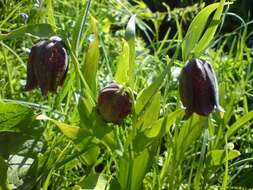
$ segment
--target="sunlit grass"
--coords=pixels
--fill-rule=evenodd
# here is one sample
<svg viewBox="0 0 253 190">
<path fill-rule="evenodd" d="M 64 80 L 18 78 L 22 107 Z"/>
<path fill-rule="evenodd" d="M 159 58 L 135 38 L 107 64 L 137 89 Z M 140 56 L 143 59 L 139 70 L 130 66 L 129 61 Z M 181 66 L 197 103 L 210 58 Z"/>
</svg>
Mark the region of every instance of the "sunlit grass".
<svg viewBox="0 0 253 190">
<path fill-rule="evenodd" d="M 163 19 L 156 19 L 157 16 L 166 17 L 163 13 L 155 15 L 142 3 L 132 5 L 126 1 L 92 1 L 89 7 L 87 1 L 48 0 L 38 5 L 33 1 L 23 0 L 16 3 L 7 0 L 0 14 L 0 56 L 0 101 L 0 173 L 8 172 L 8 180 L 0 175 L 0 189 L 19 187 L 18 189 L 93 189 L 99 185 L 104 189 L 117 189 L 125 183 L 125 189 L 133 189 L 138 187 L 142 189 L 233 189 L 234 187 L 253 188 L 251 181 L 252 171 L 252 122 L 253 115 L 252 74 L 252 48 L 246 46 L 246 40 L 252 35 L 244 23 L 232 33 L 224 35 L 218 31 L 206 50 L 198 56 L 211 62 L 218 78 L 220 103 L 226 113 L 213 112 L 207 119 L 196 115 L 186 121 L 184 117 L 178 91 L 178 72 L 184 64 L 182 60 L 189 56 L 183 57 L 182 46 L 187 29 L 183 27 L 183 17 L 173 13 L 172 18 L 176 25 L 176 32 L 172 35 L 169 28 L 163 39 L 159 38 L 159 32 L 156 27 L 153 31 L 144 20 L 149 18 L 154 26 L 158 27 Z M 144 96 L 150 96 L 147 101 L 143 98 L 146 105 L 136 104 L 136 112 L 120 125 L 106 125 L 96 113 L 88 116 L 86 108 L 93 108 L 97 98 L 90 95 L 90 83 L 86 83 L 88 74 L 85 70 L 90 34 L 94 32 L 94 27 L 98 29 L 99 53 L 97 82 L 99 90 L 113 80 L 118 67 L 119 57 L 125 51 L 123 47 L 126 28 L 129 18 L 136 13 L 135 65 L 134 84 L 130 85 L 138 95 L 137 101 L 141 99 L 142 90 L 153 84 L 158 86 Z M 68 47 L 69 63 L 69 71 L 63 87 L 58 89 L 58 94 L 51 94 L 47 97 L 42 96 L 39 89 L 29 92 L 23 91 L 26 80 L 26 64 L 30 48 L 40 38 L 35 34 L 44 34 L 45 31 L 36 31 L 35 27 L 28 31 L 33 34 L 19 32 L 16 36 L 6 39 L 1 37 L 17 29 L 31 25 L 37 26 L 43 22 L 52 25 L 55 33 L 63 38 Z M 35 119 L 39 115 L 47 115 L 50 121 L 39 121 Z M 20 17 L 20 13 L 26 13 L 29 17 L 27 23 Z M 199 7 L 192 6 L 188 9 L 197 14 Z M 97 25 L 92 24 L 91 15 L 97 20 Z M 13 106 L 13 110 L 6 111 L 8 106 Z M 92 64 L 94 60 L 89 60 L 87 64 Z M 95 125 L 98 128 L 88 128 Z M 12 112 L 18 116 L 11 116 Z M 152 114 L 160 116 L 155 118 Z M 144 119 L 143 123 L 137 121 Z M 150 118 L 154 118 L 154 123 Z"/>
</svg>

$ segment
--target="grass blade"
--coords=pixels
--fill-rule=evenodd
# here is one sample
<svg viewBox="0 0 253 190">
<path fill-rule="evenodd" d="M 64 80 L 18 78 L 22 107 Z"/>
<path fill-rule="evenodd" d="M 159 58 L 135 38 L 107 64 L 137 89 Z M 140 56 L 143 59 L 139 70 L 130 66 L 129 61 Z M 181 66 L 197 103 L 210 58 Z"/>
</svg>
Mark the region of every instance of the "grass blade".
<svg viewBox="0 0 253 190">
<path fill-rule="evenodd" d="M 248 112 L 246 115 L 245 115 L 238 119 L 228 130 L 226 134 L 228 138 L 239 130 L 241 126 L 243 126 L 248 122 L 253 119 L 253 111 Z"/>
</svg>

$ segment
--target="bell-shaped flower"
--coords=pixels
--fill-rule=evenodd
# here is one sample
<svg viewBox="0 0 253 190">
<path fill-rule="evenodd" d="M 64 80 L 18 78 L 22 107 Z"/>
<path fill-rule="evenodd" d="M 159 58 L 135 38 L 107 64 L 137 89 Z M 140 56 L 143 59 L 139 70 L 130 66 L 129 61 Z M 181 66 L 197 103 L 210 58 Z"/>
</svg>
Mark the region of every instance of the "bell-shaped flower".
<svg viewBox="0 0 253 190">
<path fill-rule="evenodd" d="M 218 86 L 216 77 L 211 64 L 204 60 L 200 59 L 192 59 L 187 61 L 185 66 L 182 69 L 179 78 L 179 91 L 182 103 L 186 108 L 186 116 L 191 116 L 193 112 L 203 116 L 207 116 L 216 108 L 221 111 L 223 111 L 219 104 L 218 95 Z"/>
<path fill-rule="evenodd" d="M 62 39 L 56 36 L 54 36 L 49 39 L 44 39 L 35 44 L 31 49 L 27 66 L 27 80 L 25 88 L 26 91 L 29 91 L 39 86 L 42 92 L 42 94 L 46 96 L 50 92 L 57 92 L 57 88 L 59 85 L 63 85 L 66 75 L 68 68 L 68 58 L 66 49 Z"/>
</svg>

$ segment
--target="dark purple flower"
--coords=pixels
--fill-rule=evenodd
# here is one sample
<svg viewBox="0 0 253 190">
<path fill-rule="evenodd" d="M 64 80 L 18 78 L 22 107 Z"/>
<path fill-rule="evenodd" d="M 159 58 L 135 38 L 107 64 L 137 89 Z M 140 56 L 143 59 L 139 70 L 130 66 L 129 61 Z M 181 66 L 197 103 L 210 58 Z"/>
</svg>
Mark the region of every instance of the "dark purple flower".
<svg viewBox="0 0 253 190">
<path fill-rule="evenodd" d="M 121 89 L 119 85 L 113 82 L 101 90 L 98 99 L 98 104 L 97 106 L 99 111 L 103 118 L 106 122 L 119 123 L 131 112 L 131 108 L 132 102 L 130 97 L 128 93 Z"/>
<path fill-rule="evenodd" d="M 195 112 L 200 115 L 207 116 L 216 108 L 221 111 L 223 111 L 219 104 L 218 97 L 218 86 L 216 77 L 211 64 L 204 60 L 200 59 L 194 59 L 187 61 L 180 74 L 179 83 L 179 91 L 182 103 L 186 108 L 186 114 L 188 117 L 191 116 L 193 112 Z"/>
<path fill-rule="evenodd" d="M 52 92 L 57 92 L 57 88 L 59 85 L 63 85 L 66 75 L 68 68 L 68 59 L 66 49 L 64 44 L 61 38 L 54 36 L 49 39 L 45 39 L 40 41 L 32 47 L 29 57 L 27 68 L 27 82 L 25 88 L 26 91 L 32 90 L 39 85 L 41 89 L 43 95 L 47 95 L 49 91 Z"/>
</svg>

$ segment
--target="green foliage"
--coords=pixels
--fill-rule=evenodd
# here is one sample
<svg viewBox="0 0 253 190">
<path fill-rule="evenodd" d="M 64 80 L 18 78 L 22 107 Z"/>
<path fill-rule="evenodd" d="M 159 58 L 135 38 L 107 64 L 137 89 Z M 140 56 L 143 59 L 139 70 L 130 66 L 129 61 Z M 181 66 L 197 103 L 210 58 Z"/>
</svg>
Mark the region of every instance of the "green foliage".
<svg viewBox="0 0 253 190">
<path fill-rule="evenodd" d="M 226 154 L 225 150 L 213 150 L 207 154 L 207 160 L 208 160 L 207 162 L 211 167 L 216 166 L 222 165 L 222 164 L 226 162 L 226 160 L 230 160 L 234 159 L 239 156 L 240 156 L 240 152 L 236 150 L 230 150 L 228 153 L 227 157 L 226 158 Z"/>
<path fill-rule="evenodd" d="M 115 80 L 120 84 L 128 83 L 129 81 L 129 63 L 129 47 L 128 43 L 124 40 L 123 39 L 122 51 L 119 57 L 119 59 L 117 65 L 117 69 L 115 75 Z"/>
<path fill-rule="evenodd" d="M 84 68 L 84 76 L 94 96 L 96 97 L 97 89 L 97 72 L 99 61 L 99 42 L 97 28 L 97 23 L 96 19 L 92 17 L 91 20 L 91 26 L 93 35 L 91 36 L 85 59 Z"/>
<path fill-rule="evenodd" d="M 3 158 L 0 155 L 0 170 L 1 174 L 0 179 L 0 190 L 10 190 L 8 183 L 7 173 L 8 167 L 8 166 Z"/>
<path fill-rule="evenodd" d="M 42 131 L 34 117 L 35 116 L 33 110 L 27 107 L 11 103 L 0 102 L 0 137 L 0 155 L 4 158 L 8 158 L 9 155 L 17 153 L 23 143 L 29 139 L 38 138 L 41 134 Z"/>
<path fill-rule="evenodd" d="M 21 190 L 38 189 L 57 189 L 139 190 L 166 189 L 170 190 L 181 189 L 214 189 L 253 188 L 251 181 L 252 171 L 252 121 L 253 116 L 252 89 L 252 48 L 246 46 L 246 41 L 252 34 L 247 29 L 247 22 L 243 21 L 240 27 L 232 33 L 224 35 L 218 33 L 218 28 L 222 22 L 231 3 L 222 1 L 205 6 L 202 4 L 184 8 L 167 9 L 166 13 L 152 13 L 142 1 L 132 4 L 128 1 L 61 1 L 57 0 L 35 1 L 22 0 L 18 1 L 1 1 L 5 6 L 1 9 L 0 38 L 0 90 L 0 189 L 7 190 L 12 188 Z M 218 78 L 220 102 L 226 112 L 221 114 L 214 112 L 206 118 L 194 114 L 189 119 L 185 119 L 178 92 L 178 71 L 191 56 L 209 60 L 213 66 Z M 26 64 L 28 57 L 28 51 L 39 38 L 49 37 L 53 35 L 64 37 L 69 57 L 69 68 L 65 82 L 56 94 L 49 94 L 47 98 L 41 96 L 38 89 L 31 92 L 23 92 L 26 75 Z M 99 90 L 115 79 L 132 97 L 132 112 L 123 122 L 116 124 L 104 122 L 97 109 L 97 97 Z M 175 28 L 168 29 L 162 37 L 159 29 L 165 19 L 170 19 L 169 23 L 175 23 Z M 20 11 L 26 13 L 29 17 L 26 24 L 19 16 Z M 186 32 L 184 26 L 186 20 L 192 20 Z M 183 62 L 179 58 L 181 48 Z M 190 14 L 190 18 L 185 18 L 186 12 Z"/>
<path fill-rule="evenodd" d="M 8 34 L 1 34 L 0 36 L 0 40 L 14 39 L 19 38 L 24 36 L 24 34 L 29 33 L 39 37 L 46 37 L 51 36 L 55 34 L 53 27 L 49 24 L 30 24 L 32 25 L 27 25 L 19 28 L 13 31 Z"/>
<path fill-rule="evenodd" d="M 212 40 L 220 22 L 224 5 L 225 5 L 225 0 L 223 0 L 219 3 L 215 3 L 208 6 L 201 10 L 191 23 L 191 24 L 188 29 L 182 44 L 182 48 L 183 60 L 185 61 L 189 59 L 191 53 L 192 54 L 196 57 L 196 56 L 200 56 L 203 51 L 204 51 L 211 41 Z M 215 11 L 215 13 L 210 24 L 209 23 L 206 29 L 206 27 L 208 20 L 210 16 L 213 11 Z"/>
</svg>

